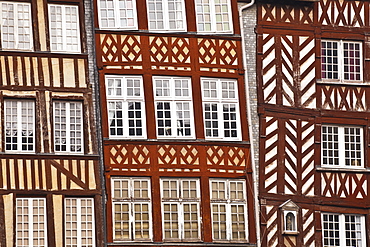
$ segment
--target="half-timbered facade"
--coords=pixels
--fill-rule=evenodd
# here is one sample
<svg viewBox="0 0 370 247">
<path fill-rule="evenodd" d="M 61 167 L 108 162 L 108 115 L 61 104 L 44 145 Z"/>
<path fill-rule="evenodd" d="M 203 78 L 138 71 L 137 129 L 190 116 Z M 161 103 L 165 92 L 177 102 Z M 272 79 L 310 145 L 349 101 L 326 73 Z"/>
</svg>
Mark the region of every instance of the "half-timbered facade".
<svg viewBox="0 0 370 247">
<path fill-rule="evenodd" d="M 92 71 L 88 62 L 88 51 L 92 51 L 92 35 L 87 36 L 86 30 L 92 30 L 91 15 L 84 13 L 91 8 L 90 1 L 76 0 L 72 1 L 30 0 L 6 0 L 0 2 L 1 35 L 0 40 L 0 135 L 1 139 L 0 152 L 0 246 L 102 246 L 101 213 L 101 188 L 93 103 L 94 97 Z"/>
<path fill-rule="evenodd" d="M 246 246 L 255 245 L 256 241 L 253 201 L 253 184 L 246 112 L 246 103 L 237 2 L 228 0 L 216 1 L 180 0 L 176 1 L 138 0 L 95 0 L 95 26 L 96 52 L 100 86 L 106 191 L 107 245 L 121 246 L 134 245 L 157 246 L 177 244 L 184 246 L 201 246 L 211 243 L 215 246 Z"/>
<path fill-rule="evenodd" d="M 370 167 L 369 140 L 369 94 L 370 70 L 369 57 L 370 1 L 322 0 L 320 1 L 262 1 L 258 2 L 257 51 L 258 95 L 260 123 L 260 172 L 261 236 L 262 246 L 370 246 L 369 190 L 369 173 Z"/>
</svg>

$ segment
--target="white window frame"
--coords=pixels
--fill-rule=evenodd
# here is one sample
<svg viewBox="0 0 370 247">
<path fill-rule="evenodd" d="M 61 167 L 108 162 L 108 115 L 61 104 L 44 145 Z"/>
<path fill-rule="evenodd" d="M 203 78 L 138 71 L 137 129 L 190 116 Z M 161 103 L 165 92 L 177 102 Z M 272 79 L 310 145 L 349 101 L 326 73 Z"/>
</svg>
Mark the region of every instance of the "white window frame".
<svg viewBox="0 0 370 247">
<path fill-rule="evenodd" d="M 338 125 L 327 124 L 323 124 L 321 131 L 321 161 L 323 167 L 340 168 L 349 168 L 358 169 L 364 168 L 364 147 L 365 143 L 364 136 L 364 131 L 362 126 Z M 360 150 L 352 150 L 352 152 L 359 153 L 361 157 L 360 159 L 353 157 L 349 157 L 352 164 L 354 161 L 354 164 L 346 165 L 346 152 L 351 152 L 351 150 L 347 150 L 346 148 L 345 129 L 353 129 L 354 131 L 359 130 L 359 136 L 357 136 L 360 140 Z M 327 137 L 325 138 L 324 128 L 328 129 L 338 128 L 338 141 L 335 143 L 330 143 Z M 337 150 L 338 155 L 333 154 L 336 152 L 334 147 L 330 148 L 328 147 L 334 145 L 339 145 Z M 334 164 L 336 161 L 332 161 L 333 165 L 329 163 L 331 162 L 327 159 L 335 159 L 339 161 L 338 165 Z M 331 157 L 328 153 L 332 153 Z M 327 147 L 325 151 L 325 146 Z"/>
<path fill-rule="evenodd" d="M 0 1 L 0 5 L 1 35 L 1 44 L 3 50 L 18 50 L 33 51 L 33 35 L 32 24 L 31 5 L 30 3 L 16 2 Z M 12 21 L 14 21 L 13 32 L 14 40 L 10 40 L 10 42 L 14 42 L 14 45 L 10 47 L 5 44 L 5 36 L 4 31 L 5 27 L 4 22 L 7 22 L 9 17 L 6 15 L 10 12 L 4 13 L 6 10 L 4 9 L 6 5 L 13 5 L 13 12 Z M 22 8 L 28 8 L 28 16 L 22 16 L 26 18 L 23 21 L 23 27 L 19 20 L 19 16 L 26 14 L 22 10 Z M 24 33 L 23 36 L 29 36 L 28 39 L 26 37 L 22 44 L 21 39 L 22 34 L 21 29 Z M 20 47 L 23 45 L 21 44 L 28 45 L 28 47 Z"/>
<path fill-rule="evenodd" d="M 151 190 L 151 185 L 150 178 L 140 177 L 134 177 L 130 178 L 126 177 L 111 177 L 112 205 L 112 210 L 113 242 L 148 242 L 152 241 L 152 213 Z M 116 237 L 115 224 L 116 226 L 115 207 L 117 205 L 128 205 L 129 224 L 129 228 L 128 230 L 130 237 L 124 239 Z M 136 238 L 135 233 L 135 224 L 145 224 L 145 221 L 136 221 L 136 218 L 135 218 L 137 211 L 135 211 L 135 205 L 146 205 L 148 209 L 148 227 L 147 229 L 149 237 L 147 238 Z M 124 190 L 120 190 L 118 187 L 117 190 L 120 194 L 119 198 L 115 196 L 115 182 L 120 183 L 128 183 L 127 192 L 128 196 L 122 196 Z M 143 182 L 147 183 L 148 187 L 146 188 L 141 187 L 137 188 L 134 187 L 134 183 L 143 183 Z M 145 190 L 148 196 L 149 197 L 143 197 L 142 194 Z M 139 193 L 141 195 L 139 197 L 135 197 L 135 193 Z M 139 212 L 142 213 L 142 211 Z"/>
<path fill-rule="evenodd" d="M 200 203 L 201 199 L 200 190 L 200 182 L 199 178 L 160 178 L 161 191 L 161 195 L 162 217 L 162 221 L 163 241 L 201 241 L 201 218 Z M 198 238 L 186 238 L 185 231 L 190 229 L 185 229 L 185 214 L 186 210 L 183 207 L 195 205 L 197 209 L 197 225 L 198 227 L 197 232 Z M 166 229 L 165 227 L 166 223 L 165 210 L 166 206 L 170 206 L 175 204 L 178 210 L 179 211 L 171 211 L 171 212 L 176 212 L 178 217 L 177 220 L 178 221 L 177 228 L 177 234 L 178 238 L 166 238 Z M 175 197 L 165 197 L 164 186 L 164 182 L 176 183 L 176 187 L 171 187 L 169 191 L 173 191 L 175 188 Z M 196 196 L 195 198 L 190 196 L 188 198 L 184 195 L 187 188 L 189 195 L 191 191 L 189 187 L 185 188 L 185 183 L 190 183 L 195 181 Z M 170 219 L 171 225 L 175 224 Z M 195 211 L 190 211 L 192 215 Z M 172 232 L 172 228 L 167 230 Z M 189 224 L 192 225 L 192 223 Z"/>
<path fill-rule="evenodd" d="M 15 245 L 19 247 L 36 247 L 47 246 L 47 223 L 46 206 L 46 202 L 45 198 L 16 198 L 16 216 L 15 214 L 16 222 L 16 241 Z M 19 221 L 19 217 L 24 218 L 24 220 Z M 34 214 L 35 210 L 39 212 L 39 214 Z M 34 205 L 35 202 L 39 202 L 37 206 Z M 27 206 L 22 204 L 27 201 Z M 35 239 L 39 243 L 34 244 Z M 26 210 L 27 213 L 24 213 L 23 210 Z M 35 219 L 39 219 L 39 221 L 35 221 Z M 43 205 L 40 206 L 41 201 Z"/>
<path fill-rule="evenodd" d="M 83 108 L 83 103 L 80 101 L 75 101 L 53 100 L 53 117 L 54 149 L 55 153 L 66 154 L 64 153 L 83 154 L 84 152 L 84 131 Z M 63 122 L 57 122 L 56 119 L 59 115 L 59 110 L 65 110 L 65 116 L 61 116 L 66 118 L 65 128 L 60 125 L 64 125 Z M 57 150 L 61 148 L 56 147 L 65 143 L 60 143 L 59 139 L 64 139 L 60 132 L 66 132 L 65 140 L 66 150 Z M 79 115 L 72 115 L 71 112 L 75 109 L 71 109 L 71 104 L 79 105 L 79 109 L 80 113 Z M 65 108 L 60 108 L 59 107 L 57 111 L 56 103 L 65 104 Z M 75 120 L 79 118 L 80 122 L 75 121 L 71 121 L 74 116 Z M 72 150 L 73 145 L 77 150 Z M 58 124 L 61 127 L 57 128 Z M 72 134 L 76 134 L 75 136 Z M 80 141 L 80 143 L 77 142 Z M 77 149 L 80 148 L 80 150 Z"/>
<path fill-rule="evenodd" d="M 10 153 L 14 152 L 35 153 L 35 140 L 36 136 L 35 131 L 35 101 L 31 100 L 4 99 L 4 118 L 5 122 L 4 126 L 5 130 L 5 152 Z M 8 105 L 14 103 L 16 104 L 15 108 L 14 110 L 17 112 L 13 112 L 13 105 L 10 109 Z M 27 150 L 29 146 L 32 146 L 32 150 Z M 26 132 L 27 136 L 21 136 Z M 32 142 L 28 142 L 30 138 L 32 138 Z M 16 142 L 13 142 L 13 139 L 16 139 Z M 26 125 L 26 129 L 22 128 Z M 12 146 L 8 149 L 8 145 Z M 16 148 L 12 147 L 16 144 Z M 26 147 L 25 151 L 22 147 Z M 14 122 L 14 117 L 17 119 Z M 27 113 L 23 114 L 25 110 Z M 23 104 L 25 104 L 25 109 L 23 105 Z"/>
<path fill-rule="evenodd" d="M 238 86 L 238 81 L 234 79 L 208 78 L 201 78 L 202 93 L 203 107 L 203 117 L 204 123 L 205 139 L 219 141 L 225 140 L 230 141 L 241 141 L 241 134 L 240 111 L 239 105 Z M 231 105 L 235 105 L 235 119 L 233 122 L 232 119 L 226 120 L 224 118 L 223 110 L 223 106 L 228 104 Z M 206 105 L 212 105 L 217 105 L 217 121 L 213 119 L 207 120 L 207 116 L 213 117 L 211 107 L 209 107 L 210 111 L 208 115 Z M 236 136 L 225 136 L 225 130 L 224 125 L 228 123 L 229 125 L 229 129 L 230 135 L 235 130 Z M 234 85 L 233 91 L 231 90 L 224 90 L 223 92 L 222 85 L 224 83 L 231 83 L 227 85 Z M 217 131 L 218 136 L 213 135 L 213 130 Z M 210 83 L 211 84 L 215 85 L 215 88 L 206 88 L 211 87 Z M 212 125 L 217 122 L 217 128 Z M 207 129 L 212 132 L 209 136 Z M 236 129 L 231 128 L 234 123 Z M 223 96 L 224 93 L 227 94 L 227 98 Z M 231 111 L 230 114 L 234 114 Z M 205 85 L 208 83 L 208 86 Z"/>
<path fill-rule="evenodd" d="M 360 222 L 355 222 L 360 224 L 360 227 L 356 227 L 356 231 L 360 231 L 360 238 L 362 242 L 359 246 L 357 242 L 355 247 L 366 247 L 366 241 L 365 220 L 365 215 L 348 214 L 326 213 L 321 213 L 322 232 L 323 240 L 323 247 L 328 247 L 335 246 L 344 247 L 349 246 L 345 244 L 347 239 L 346 234 L 346 222 L 345 218 L 346 216 L 353 217 L 358 217 L 359 221 Z M 339 245 L 325 245 L 326 240 L 329 241 L 330 239 L 325 235 L 331 235 L 326 231 L 329 231 L 324 227 L 326 226 L 330 223 L 334 223 L 333 222 L 339 227 L 335 229 L 338 233 L 337 238 L 335 239 L 339 239 Z M 328 221 L 329 223 L 325 222 L 324 217 L 325 215 L 329 217 L 330 216 L 335 217 L 333 216 L 338 216 L 338 222 L 334 221 Z M 328 230 L 333 230 L 334 229 L 330 229 Z"/>
<path fill-rule="evenodd" d="M 151 31 L 156 31 L 171 32 L 175 31 L 178 32 L 185 32 L 187 29 L 186 18 L 185 5 L 185 1 L 183 0 L 146 0 L 147 6 L 148 25 L 148 29 Z M 176 5 L 176 3 L 171 3 L 175 1 L 179 2 L 178 3 L 180 7 L 181 5 L 181 11 L 177 11 L 182 13 L 180 18 L 178 15 L 174 21 L 177 23 L 180 22 L 182 23 L 182 27 L 180 27 L 170 28 L 170 21 L 169 16 L 170 10 L 169 5 L 171 4 Z M 158 15 L 158 13 L 159 12 L 150 10 L 150 6 L 152 5 L 156 5 L 158 4 L 162 4 L 162 14 L 163 18 L 161 19 L 157 18 L 157 19 L 150 17 L 154 14 L 154 15 Z M 151 28 L 151 24 L 152 20 L 154 22 L 158 22 L 162 21 L 163 23 L 163 28 Z"/>
<path fill-rule="evenodd" d="M 65 227 L 65 246 L 68 247 L 95 247 L 95 231 L 94 208 L 94 199 L 90 198 L 76 198 L 68 197 L 64 199 L 65 219 L 64 223 Z M 76 240 L 76 244 L 72 244 L 75 243 L 67 240 L 72 240 Z M 91 237 L 87 236 L 89 234 L 85 233 L 90 231 Z M 71 233 L 76 234 L 72 237 Z M 91 220 L 87 220 L 90 216 Z"/>
<path fill-rule="evenodd" d="M 224 23 L 228 23 L 230 29 L 226 30 L 225 30 L 223 26 L 221 31 L 217 29 L 218 22 L 217 24 L 217 18 L 221 18 L 219 17 L 223 15 L 221 14 L 216 12 L 216 0 L 207 0 L 209 1 L 201 0 L 194 0 L 195 2 L 196 14 L 197 25 L 197 29 L 198 33 L 210 34 L 215 33 L 220 33 L 229 34 L 233 33 L 233 28 L 232 13 L 231 4 L 230 0 L 218 0 L 221 1 L 226 1 L 227 7 L 228 8 L 227 13 L 223 14 L 227 16 L 228 20 L 228 21 L 221 22 L 222 27 Z M 199 26 L 201 22 L 205 25 L 210 25 L 210 30 L 200 30 Z M 204 12 L 205 11 L 200 11 L 201 8 L 203 10 L 203 8 L 209 8 L 208 17 L 204 17 L 208 14 Z M 205 19 L 210 19 L 208 20 L 203 20 Z"/>
<path fill-rule="evenodd" d="M 363 82 L 363 74 L 364 70 L 363 65 L 363 46 L 362 42 L 355 41 L 333 40 L 322 40 L 321 43 L 321 66 L 322 71 L 321 72 L 323 81 L 344 82 Z M 355 79 L 345 78 L 345 56 L 344 58 L 345 45 L 359 45 L 359 56 L 355 56 L 356 60 L 360 63 L 356 66 L 361 70 L 358 73 L 360 77 L 359 79 Z M 324 48 L 324 42 L 326 47 L 328 43 L 337 44 L 337 54 L 338 52 L 337 58 L 338 62 L 337 64 L 338 68 L 336 71 L 333 67 L 331 71 L 327 70 L 323 70 L 323 66 L 324 67 L 328 60 L 333 59 L 334 55 L 332 56 L 328 55 L 328 48 Z M 339 78 L 334 78 L 334 76 L 329 76 L 332 72 L 332 74 L 337 73 Z M 326 55 L 324 55 L 324 50 Z M 327 65 L 330 66 L 331 64 Z"/>
<path fill-rule="evenodd" d="M 146 126 L 145 103 L 143 87 L 143 81 L 142 76 L 106 75 L 105 78 L 105 82 L 107 102 L 107 108 L 109 132 L 109 137 L 113 139 L 120 139 L 124 138 L 135 139 L 146 139 Z M 140 104 L 141 110 L 134 109 L 130 104 Z M 131 88 L 128 87 L 128 82 L 135 83 L 139 82 L 139 87 L 133 85 Z M 117 111 L 122 110 L 122 117 L 120 120 L 117 116 Z M 137 126 L 138 122 L 136 121 L 141 121 L 141 128 Z M 141 129 L 141 136 L 135 133 Z M 129 118 L 130 113 L 134 114 L 135 117 Z M 121 109 L 117 109 L 117 105 L 122 105 Z M 140 119 L 135 116 L 140 113 L 141 117 Z M 130 131 L 135 131 L 134 135 L 130 134 Z M 118 131 L 122 131 L 122 134 L 117 134 Z M 122 126 L 119 126 L 119 122 L 122 122 Z M 132 122 L 133 126 L 130 127 L 130 122 Z M 117 126 L 111 126 L 111 124 L 115 124 Z M 115 134 L 111 133 L 115 130 Z"/>
<path fill-rule="evenodd" d="M 194 139 L 195 137 L 194 115 L 193 111 L 192 90 L 192 86 L 191 79 L 187 77 L 167 77 L 153 76 L 153 82 L 155 107 L 156 121 L 157 138 L 160 139 L 172 138 L 183 139 Z M 170 114 L 171 118 L 170 127 L 166 124 L 167 121 L 165 117 L 159 119 L 159 111 L 158 107 L 160 103 L 164 106 L 169 103 L 170 109 Z M 188 104 L 189 109 L 177 109 L 177 106 L 183 104 Z M 184 82 L 187 81 L 188 88 L 183 87 L 182 82 Z M 186 93 L 189 95 L 176 95 L 176 92 Z M 183 134 L 188 129 L 190 129 L 190 135 Z M 186 121 L 189 125 L 189 127 L 182 126 Z M 181 86 L 179 87 L 176 86 L 177 82 L 181 82 Z M 161 87 L 157 87 L 157 83 L 159 83 L 162 82 Z M 189 118 L 184 116 L 184 113 L 189 114 Z M 163 126 L 159 126 L 159 122 L 163 122 Z M 164 114 L 165 116 L 166 109 L 163 109 Z M 160 129 L 164 129 L 163 135 Z M 167 84 L 168 86 L 164 85 Z"/>
<path fill-rule="evenodd" d="M 133 30 L 138 30 L 137 21 L 136 0 L 98 0 L 97 5 L 98 3 L 99 17 L 99 28 L 102 29 L 112 29 Z M 129 19 L 133 19 L 133 25 L 121 25 L 121 19 L 126 19 L 126 22 Z M 107 1 L 111 1 L 113 5 L 111 8 L 107 7 L 103 8 L 102 3 L 100 2 L 105 1 L 107 5 Z M 125 8 L 120 6 L 121 1 L 126 7 L 128 4 L 128 2 L 132 2 L 132 8 L 127 7 Z M 127 15 L 129 11 L 132 11 L 132 16 L 126 17 L 128 16 L 121 16 L 122 11 L 123 12 Z M 103 21 L 103 11 L 106 15 L 113 14 L 113 16 L 108 17 L 104 17 L 106 20 Z M 107 19 L 112 19 L 111 21 L 113 21 L 115 25 L 109 25 L 109 22 L 111 22 Z M 103 25 L 104 21 L 108 22 L 108 25 L 104 26 Z"/>
<path fill-rule="evenodd" d="M 212 236 L 213 240 L 217 242 L 242 241 L 248 241 L 248 219 L 247 204 L 246 185 L 246 181 L 241 179 L 226 179 L 212 178 L 209 183 L 210 187 L 210 205 L 211 209 L 212 229 Z M 233 239 L 232 224 L 233 224 L 232 209 L 231 211 L 232 206 L 239 206 L 243 207 L 244 215 L 244 231 L 245 239 Z M 226 238 L 216 237 L 214 232 L 218 230 L 213 227 L 216 220 L 214 211 L 212 206 L 221 206 L 225 206 L 226 223 Z M 242 190 L 238 191 L 243 193 L 242 198 L 231 198 L 230 194 L 232 193 L 231 188 L 231 183 L 242 183 Z M 216 198 L 213 197 L 214 191 L 212 187 L 212 183 L 224 183 L 225 191 L 218 190 L 214 193 L 218 193 Z M 224 198 L 220 198 L 220 192 L 225 195 Z M 220 226 L 217 228 L 220 229 Z M 238 233 L 241 234 L 242 232 Z"/>
<path fill-rule="evenodd" d="M 81 53 L 80 26 L 79 14 L 79 10 L 78 6 L 74 5 L 54 4 L 48 4 L 49 16 L 49 22 L 50 44 L 50 48 L 52 52 L 73 53 Z M 58 40 L 62 47 L 54 49 L 53 46 L 55 42 L 55 39 L 58 39 L 53 33 L 52 21 L 55 17 L 55 15 L 52 15 L 52 8 L 61 8 L 61 20 L 58 21 L 61 25 L 61 41 Z M 77 41 L 77 45 L 67 39 L 68 35 L 67 31 L 68 25 L 66 13 L 68 8 L 76 12 L 76 22 L 71 22 L 76 28 L 72 30 L 76 32 L 76 36 L 70 36 Z M 70 45 L 73 45 L 74 48 L 69 48 Z"/>
</svg>

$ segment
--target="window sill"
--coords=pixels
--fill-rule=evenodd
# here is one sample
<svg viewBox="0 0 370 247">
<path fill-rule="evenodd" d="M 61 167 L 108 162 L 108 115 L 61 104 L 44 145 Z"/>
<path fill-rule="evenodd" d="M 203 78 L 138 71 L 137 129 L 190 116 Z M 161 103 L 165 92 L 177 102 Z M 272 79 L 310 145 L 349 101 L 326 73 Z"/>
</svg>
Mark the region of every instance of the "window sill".
<svg viewBox="0 0 370 247">
<path fill-rule="evenodd" d="M 290 231 L 285 231 L 284 230 L 283 235 L 294 235 L 292 236 L 297 235 L 300 233 L 298 231 L 294 231 L 288 232 Z"/>
<path fill-rule="evenodd" d="M 316 167 L 316 171 L 323 172 L 345 172 L 362 173 L 370 173 L 370 168 L 362 168 L 364 167 L 359 168 L 355 168 L 337 167 Z"/>
<path fill-rule="evenodd" d="M 236 246 L 234 247 L 241 246 L 245 247 L 252 246 L 256 246 L 256 244 L 252 244 L 246 241 L 234 242 L 226 241 L 220 242 L 222 241 L 214 242 L 203 242 L 201 241 L 197 242 L 122 242 L 124 241 L 120 242 L 115 242 L 106 244 L 109 246 L 120 246 L 124 243 L 124 246 L 172 246 L 170 247 L 177 246 L 207 246 L 224 247 L 226 246 L 231 247 Z"/>
<path fill-rule="evenodd" d="M 370 82 L 358 81 L 350 81 L 330 80 L 324 79 L 326 80 L 319 79 L 315 81 L 317 82 L 315 83 L 319 84 L 323 84 L 340 85 L 357 86 L 370 86 Z"/>
</svg>

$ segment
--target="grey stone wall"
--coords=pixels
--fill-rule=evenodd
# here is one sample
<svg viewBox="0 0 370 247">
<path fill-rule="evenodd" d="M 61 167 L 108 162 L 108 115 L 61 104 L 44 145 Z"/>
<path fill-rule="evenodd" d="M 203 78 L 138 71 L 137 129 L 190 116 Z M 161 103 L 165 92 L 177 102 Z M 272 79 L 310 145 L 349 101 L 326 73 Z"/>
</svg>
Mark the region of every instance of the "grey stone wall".
<svg viewBox="0 0 370 247">
<path fill-rule="evenodd" d="M 254 150 L 253 157 L 256 167 L 257 176 L 258 178 L 259 158 L 259 117 L 257 111 L 257 73 L 256 69 L 257 41 L 257 36 L 255 32 L 255 28 L 257 23 L 257 8 L 255 4 L 253 6 L 243 11 L 243 21 L 242 26 L 244 30 L 245 49 L 246 53 L 244 55 L 246 58 L 246 63 L 247 69 L 246 73 L 248 81 L 247 99 L 249 101 L 251 114 L 248 120 L 251 126 L 251 130 L 250 137 L 253 142 L 253 146 Z"/>
</svg>

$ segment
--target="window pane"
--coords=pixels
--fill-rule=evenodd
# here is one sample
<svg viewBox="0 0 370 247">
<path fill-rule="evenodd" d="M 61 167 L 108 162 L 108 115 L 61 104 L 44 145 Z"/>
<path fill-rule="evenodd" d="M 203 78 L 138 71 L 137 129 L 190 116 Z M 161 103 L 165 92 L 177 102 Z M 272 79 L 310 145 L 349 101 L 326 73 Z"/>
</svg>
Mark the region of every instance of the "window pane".
<svg viewBox="0 0 370 247">
<path fill-rule="evenodd" d="M 83 153 L 83 121 L 82 117 L 83 113 L 82 108 L 82 103 L 78 102 L 56 101 L 54 104 L 54 147 L 56 152 L 62 152 Z"/>
<path fill-rule="evenodd" d="M 53 5 L 49 4 L 49 17 L 50 35 L 51 51 L 64 52 L 80 52 L 80 42 L 79 23 L 78 8 L 77 6 L 63 5 Z"/>
<path fill-rule="evenodd" d="M 322 159 L 323 165 L 339 165 L 339 128 L 335 126 L 323 126 L 322 129 Z"/>
<path fill-rule="evenodd" d="M 16 198 L 16 213 L 17 211 L 16 220 L 16 245 L 21 247 L 38 246 L 46 246 L 47 242 L 46 223 L 46 204 L 44 198 Z"/>
<path fill-rule="evenodd" d="M 151 239 L 151 233 L 152 229 L 151 220 L 151 197 L 150 180 L 147 178 L 112 178 L 113 219 L 114 233 L 113 237 L 115 241 L 130 241 L 141 240 L 146 241 Z"/>
<path fill-rule="evenodd" d="M 221 32 L 228 33 L 232 32 L 231 13 L 230 5 L 229 1 L 225 0 L 222 1 L 218 0 L 196 0 L 197 27 L 198 32 Z"/>
<path fill-rule="evenodd" d="M 95 242 L 94 229 L 95 227 L 94 218 L 93 199 L 87 198 L 65 198 L 65 236 L 66 246 L 74 247 L 77 246 L 83 246 L 90 247 L 95 246 Z M 79 242 L 84 245 L 75 245 Z"/>
<path fill-rule="evenodd" d="M 115 138 L 133 138 L 144 137 L 145 133 L 145 110 L 143 90 L 142 82 L 142 78 L 138 76 L 107 76 L 105 80 L 108 109 L 109 136 Z"/>
<path fill-rule="evenodd" d="M 136 9 L 136 0 L 99 0 L 99 18 L 100 22 L 99 24 L 100 28 L 135 29 L 137 24 Z"/>
<path fill-rule="evenodd" d="M 32 42 L 31 15 L 31 11 L 30 4 L 26 3 L 20 3 L 2 2 L 0 6 L 1 10 L 2 19 L 1 24 L 1 43 L 3 49 L 8 49 L 31 50 L 32 48 Z"/>
<path fill-rule="evenodd" d="M 193 109 L 191 91 L 191 83 L 189 78 L 165 77 L 154 77 L 153 80 L 156 105 L 156 110 L 157 132 L 158 137 L 169 137 L 192 138 L 194 134 L 193 119 Z"/>
<path fill-rule="evenodd" d="M 35 140 L 34 129 L 35 116 L 34 101 L 22 100 L 18 101 L 14 100 L 5 100 L 5 147 L 6 151 L 15 151 L 34 152 L 34 146 Z"/>
</svg>

